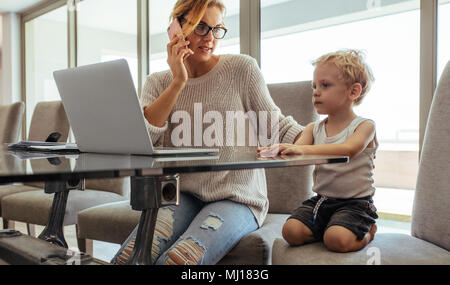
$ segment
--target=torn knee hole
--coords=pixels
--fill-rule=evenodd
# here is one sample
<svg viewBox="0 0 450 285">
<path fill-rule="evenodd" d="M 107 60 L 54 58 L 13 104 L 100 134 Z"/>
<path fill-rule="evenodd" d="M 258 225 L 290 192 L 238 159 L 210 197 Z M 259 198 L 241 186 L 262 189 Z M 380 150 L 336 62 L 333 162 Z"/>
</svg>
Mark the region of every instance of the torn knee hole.
<svg viewBox="0 0 450 285">
<path fill-rule="evenodd" d="M 131 255 L 134 248 L 135 242 L 135 238 L 133 238 L 125 247 L 121 253 L 117 257 L 115 263 L 118 265 L 125 265 L 129 259 Z"/>
<path fill-rule="evenodd" d="M 156 260 L 160 253 L 160 243 L 163 241 L 167 241 L 173 236 L 174 209 L 168 207 L 164 207 L 159 210 L 155 227 L 154 235 L 152 243 L 152 250 L 151 254 L 152 260 Z M 126 264 L 130 257 L 134 248 L 136 238 L 133 238 L 124 248 L 121 253 L 117 257 L 115 262 L 120 265 Z"/>
<path fill-rule="evenodd" d="M 221 227 L 221 226 L 224 221 L 220 216 L 214 214 L 210 214 L 204 221 L 200 228 L 207 230 L 208 229 L 216 230 Z"/>
<path fill-rule="evenodd" d="M 152 247 L 152 260 L 156 260 L 160 253 L 160 243 L 163 241 L 167 241 L 171 238 L 173 234 L 174 210 L 169 207 L 159 209 L 155 227 L 153 240 Z"/>
<path fill-rule="evenodd" d="M 194 265 L 199 264 L 203 257 L 206 252 L 206 248 L 198 241 L 191 238 L 186 239 L 181 241 L 171 249 L 168 253 L 168 257 L 166 261 L 166 265 Z"/>
</svg>

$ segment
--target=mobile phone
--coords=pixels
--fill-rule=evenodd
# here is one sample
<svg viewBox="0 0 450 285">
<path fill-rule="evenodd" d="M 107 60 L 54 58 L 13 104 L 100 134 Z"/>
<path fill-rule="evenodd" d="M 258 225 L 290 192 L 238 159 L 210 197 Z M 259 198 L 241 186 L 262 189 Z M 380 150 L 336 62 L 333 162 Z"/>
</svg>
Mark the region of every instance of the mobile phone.
<svg viewBox="0 0 450 285">
<path fill-rule="evenodd" d="M 176 34 L 180 32 L 182 28 L 177 18 L 175 18 L 174 22 L 173 20 L 168 29 L 168 31 L 169 39 L 172 40 Z"/>
</svg>

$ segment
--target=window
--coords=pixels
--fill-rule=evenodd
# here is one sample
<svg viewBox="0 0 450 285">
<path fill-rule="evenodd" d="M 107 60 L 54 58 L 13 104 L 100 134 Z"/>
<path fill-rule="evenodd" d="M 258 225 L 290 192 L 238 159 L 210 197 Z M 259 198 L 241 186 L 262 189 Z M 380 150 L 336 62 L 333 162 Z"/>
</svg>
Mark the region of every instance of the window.
<svg viewBox="0 0 450 285">
<path fill-rule="evenodd" d="M 437 76 L 438 81 L 446 65 L 450 60 L 450 39 L 448 35 L 450 31 L 449 26 L 450 28 L 450 0 L 439 0 L 438 15 L 438 72 Z"/>
<path fill-rule="evenodd" d="M 68 68 L 67 27 L 67 8 L 64 6 L 25 23 L 25 49 L 26 81 L 26 124 L 27 128 L 26 135 L 28 132 L 34 108 L 38 102 L 43 101 L 61 100 L 53 76 L 53 71 Z"/>
<path fill-rule="evenodd" d="M 169 69 L 167 62 L 167 54 L 166 47 L 169 40 L 167 33 L 167 28 L 170 24 L 169 19 L 170 15 L 177 0 L 156 0 L 149 3 L 149 10 L 150 44 L 150 74 L 152 73 Z M 222 0 L 227 9 L 226 13 L 225 24 L 227 26 L 228 32 L 224 39 L 221 40 L 218 48 L 216 49 L 215 54 L 236 53 L 240 53 L 239 32 L 239 0 Z"/>
<path fill-rule="evenodd" d="M 86 0 L 78 3 L 77 14 L 78 31 L 77 34 L 78 38 L 77 63 L 78 66 L 124 58 L 128 62 L 134 83 L 136 88 L 138 75 L 137 52 L 137 2 L 126 0 Z"/>
<path fill-rule="evenodd" d="M 345 48 L 359 49 L 365 52 L 367 61 L 373 70 L 375 81 L 370 92 L 361 105 L 355 108 L 357 114 L 374 120 L 377 125 L 377 135 L 380 145 L 377 155 L 375 173 L 375 182 L 378 189 L 382 187 L 406 189 L 414 189 L 418 170 L 419 129 L 420 33 L 420 4 L 419 0 L 381 1 L 353 0 L 351 5 L 341 5 L 339 1 L 330 0 L 312 1 L 301 1 L 297 0 L 287 1 L 262 0 L 261 23 L 262 23 L 261 64 L 262 71 L 268 83 L 311 80 L 313 72 L 311 61 L 326 53 Z"/>
</svg>

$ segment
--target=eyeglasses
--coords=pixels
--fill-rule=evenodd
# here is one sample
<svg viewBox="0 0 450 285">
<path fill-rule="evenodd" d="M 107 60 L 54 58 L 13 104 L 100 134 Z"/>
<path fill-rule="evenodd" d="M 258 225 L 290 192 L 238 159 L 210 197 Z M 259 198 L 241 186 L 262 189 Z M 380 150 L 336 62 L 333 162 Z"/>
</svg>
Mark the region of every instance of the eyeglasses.
<svg viewBox="0 0 450 285">
<path fill-rule="evenodd" d="M 208 31 L 212 30 L 212 34 L 215 39 L 223 39 L 225 36 L 227 32 L 227 29 L 223 27 L 211 27 L 203 23 L 199 23 L 194 29 L 194 33 L 199 36 L 205 36 L 210 32 Z"/>
</svg>

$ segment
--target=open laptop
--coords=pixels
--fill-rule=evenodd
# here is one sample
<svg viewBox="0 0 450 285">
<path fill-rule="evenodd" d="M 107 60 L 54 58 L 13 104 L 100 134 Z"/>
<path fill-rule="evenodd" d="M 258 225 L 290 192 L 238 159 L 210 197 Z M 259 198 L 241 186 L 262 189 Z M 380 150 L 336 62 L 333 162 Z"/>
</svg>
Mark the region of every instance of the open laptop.
<svg viewBox="0 0 450 285">
<path fill-rule="evenodd" d="M 178 154 L 197 155 L 219 153 L 218 148 L 154 148 L 145 122 L 145 118 L 137 95 L 129 68 L 125 59 L 111 61 L 57 71 L 53 73 L 68 119 L 73 131 L 79 151 L 87 152 L 133 154 L 154 155 L 167 155 Z"/>
</svg>

